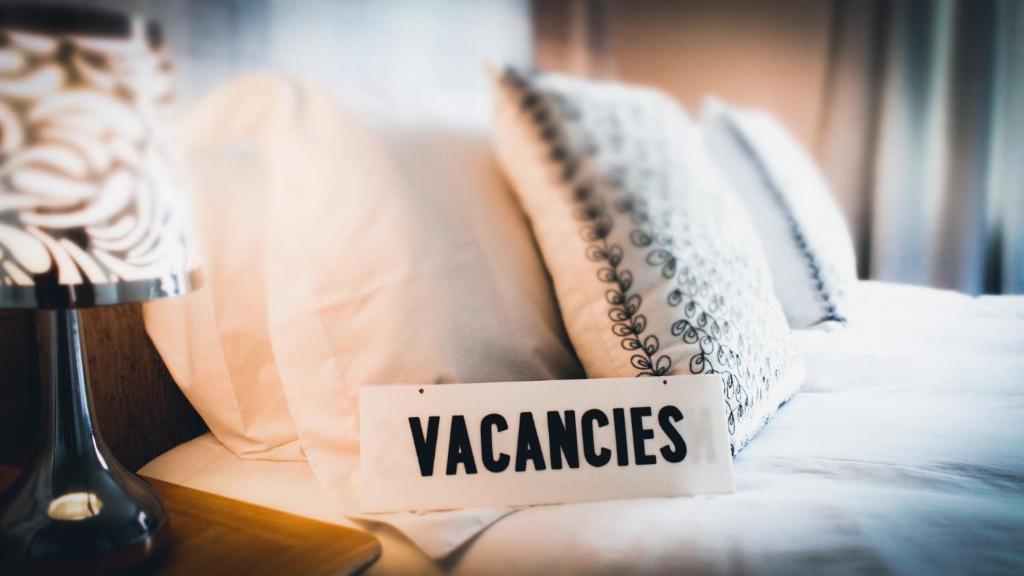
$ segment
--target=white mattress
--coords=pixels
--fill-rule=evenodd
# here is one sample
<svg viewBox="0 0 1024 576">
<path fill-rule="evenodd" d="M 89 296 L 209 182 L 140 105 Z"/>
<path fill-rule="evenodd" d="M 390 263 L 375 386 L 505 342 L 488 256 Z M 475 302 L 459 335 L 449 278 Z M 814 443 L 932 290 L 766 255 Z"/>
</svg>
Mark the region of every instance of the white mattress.
<svg viewBox="0 0 1024 576">
<path fill-rule="evenodd" d="M 854 322 L 835 332 L 805 331 L 797 335 L 809 371 L 809 383 L 735 460 L 736 493 L 726 496 L 616 501 L 528 508 L 503 518 L 442 563 L 433 563 L 392 529 L 374 527 L 384 546 L 383 558 L 370 573 L 430 572 L 479 573 L 656 573 L 690 571 L 721 573 L 816 573 L 887 572 L 912 574 L 933 572 L 1024 573 L 1024 297 L 972 298 L 953 292 L 862 282 L 855 292 Z M 352 525 L 334 512 L 306 463 L 240 460 L 207 435 L 173 449 L 142 469 L 150 476 L 326 521 Z"/>
</svg>

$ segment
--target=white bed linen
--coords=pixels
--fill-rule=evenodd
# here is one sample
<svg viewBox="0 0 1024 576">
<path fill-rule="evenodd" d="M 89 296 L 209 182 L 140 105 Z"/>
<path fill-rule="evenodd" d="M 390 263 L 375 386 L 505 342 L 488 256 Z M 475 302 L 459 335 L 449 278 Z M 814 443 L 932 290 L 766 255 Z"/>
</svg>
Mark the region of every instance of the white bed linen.
<svg viewBox="0 0 1024 576">
<path fill-rule="evenodd" d="M 736 493 L 726 496 L 615 501 L 529 508 L 505 517 L 440 564 L 433 563 L 390 528 L 377 528 L 385 552 L 374 573 L 453 571 L 457 573 L 657 573 L 687 571 L 722 573 L 842 573 L 859 572 L 924 573 L 1021 573 L 1024 564 L 1024 297 L 975 298 L 940 290 L 862 282 L 853 290 L 854 321 L 840 332 L 801 331 L 797 338 L 808 369 L 809 383 L 735 461 Z M 233 456 L 208 435 L 173 449 L 142 470 L 154 477 L 328 521 L 350 523 L 335 515 L 305 463 L 244 461 Z"/>
</svg>

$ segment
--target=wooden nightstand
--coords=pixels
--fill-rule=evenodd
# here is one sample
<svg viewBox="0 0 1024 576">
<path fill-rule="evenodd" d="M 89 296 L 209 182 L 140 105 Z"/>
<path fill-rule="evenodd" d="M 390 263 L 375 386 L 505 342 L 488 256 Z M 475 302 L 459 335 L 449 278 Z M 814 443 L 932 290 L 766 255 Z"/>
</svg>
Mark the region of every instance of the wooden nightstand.
<svg viewBox="0 0 1024 576">
<path fill-rule="evenodd" d="M 170 519 L 169 545 L 162 555 L 144 573 L 159 575 L 192 575 L 196 574 L 227 575 L 329 574 L 334 575 L 354 574 L 368 567 L 380 557 L 381 547 L 377 539 L 370 534 L 293 515 L 156 480 L 146 479 L 154 485 L 165 503 Z M 12 484 L 21 472 L 12 468 L 0 466 L 0 492 Z"/>
</svg>

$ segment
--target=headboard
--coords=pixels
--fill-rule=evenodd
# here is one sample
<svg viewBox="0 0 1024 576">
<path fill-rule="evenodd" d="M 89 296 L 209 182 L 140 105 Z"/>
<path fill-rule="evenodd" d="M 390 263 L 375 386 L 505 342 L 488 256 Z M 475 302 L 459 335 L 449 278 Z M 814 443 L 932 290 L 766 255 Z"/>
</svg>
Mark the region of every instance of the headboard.
<svg viewBox="0 0 1024 576">
<path fill-rule="evenodd" d="M 164 451 L 203 432 L 206 426 L 177 387 L 145 332 L 140 307 L 136 305 L 82 310 L 82 321 L 97 424 L 112 451 L 125 466 L 136 469 Z M 24 465 L 30 457 L 38 435 L 39 415 L 38 361 L 39 355 L 34 314 L 30 311 L 2 311 L 0 315 L 0 464 Z"/>
</svg>

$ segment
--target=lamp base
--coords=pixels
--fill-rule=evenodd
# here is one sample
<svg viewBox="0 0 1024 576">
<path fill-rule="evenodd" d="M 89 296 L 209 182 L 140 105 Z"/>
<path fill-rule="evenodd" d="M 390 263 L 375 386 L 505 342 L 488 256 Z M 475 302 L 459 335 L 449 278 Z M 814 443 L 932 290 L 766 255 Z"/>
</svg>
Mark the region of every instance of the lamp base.
<svg viewBox="0 0 1024 576">
<path fill-rule="evenodd" d="M 138 565 L 161 549 L 167 534 L 167 516 L 162 504 L 150 485 L 130 472 L 119 478 L 107 471 L 89 471 L 86 482 L 65 484 L 67 488 L 57 488 L 61 483 L 52 470 L 35 470 L 24 473 L 10 491 L 11 497 L 0 517 L 0 548 L 5 568 L 13 568 L 14 574 L 107 574 L 120 572 Z"/>
<path fill-rule="evenodd" d="M 44 355 L 42 432 L 40 449 L 34 463 L 0 499 L 0 559 L 5 572 L 32 574 L 105 574 L 128 569 L 154 555 L 166 539 L 167 514 L 158 496 L 149 484 L 120 465 L 110 452 L 93 424 L 91 403 L 77 311 L 41 311 L 50 335 L 50 355 Z"/>
</svg>

